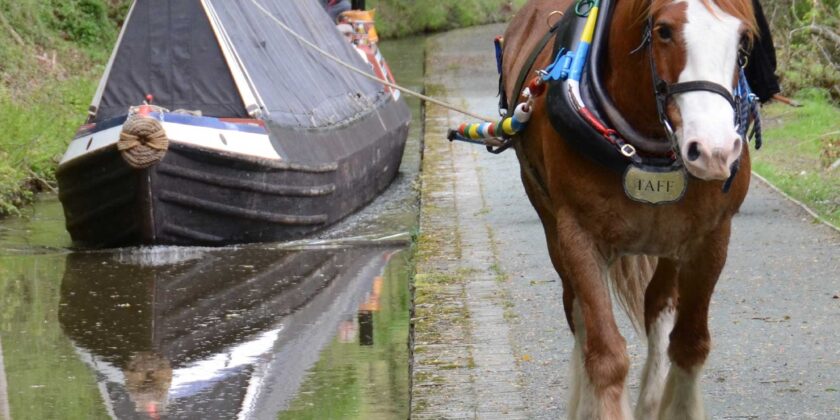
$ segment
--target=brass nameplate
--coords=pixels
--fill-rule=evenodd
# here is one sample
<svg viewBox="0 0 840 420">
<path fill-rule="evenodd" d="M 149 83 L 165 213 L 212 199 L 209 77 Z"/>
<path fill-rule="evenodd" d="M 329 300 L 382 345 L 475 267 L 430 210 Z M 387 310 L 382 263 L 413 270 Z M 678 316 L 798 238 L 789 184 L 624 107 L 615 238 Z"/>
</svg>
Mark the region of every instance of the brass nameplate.
<svg viewBox="0 0 840 420">
<path fill-rule="evenodd" d="M 665 204 L 680 201 L 684 196 L 687 186 L 687 176 L 683 167 L 671 168 L 641 167 L 634 165 L 630 165 L 624 175 L 624 189 L 627 196 L 632 200 L 649 204 Z"/>
</svg>

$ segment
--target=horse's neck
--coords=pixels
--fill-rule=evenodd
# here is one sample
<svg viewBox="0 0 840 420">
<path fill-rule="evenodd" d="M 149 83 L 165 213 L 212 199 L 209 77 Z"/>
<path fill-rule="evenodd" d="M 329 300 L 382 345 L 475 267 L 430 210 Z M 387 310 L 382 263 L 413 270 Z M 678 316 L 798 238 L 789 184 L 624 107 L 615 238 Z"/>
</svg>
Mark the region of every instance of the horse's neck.
<svg viewBox="0 0 840 420">
<path fill-rule="evenodd" d="M 657 136 L 663 134 L 657 115 L 651 71 L 647 50 L 643 49 L 631 54 L 642 42 L 645 20 L 639 18 L 640 7 L 629 0 L 617 2 L 610 29 L 609 42 L 608 62 L 605 70 L 606 86 L 616 106 L 628 122 L 644 135 Z"/>
</svg>

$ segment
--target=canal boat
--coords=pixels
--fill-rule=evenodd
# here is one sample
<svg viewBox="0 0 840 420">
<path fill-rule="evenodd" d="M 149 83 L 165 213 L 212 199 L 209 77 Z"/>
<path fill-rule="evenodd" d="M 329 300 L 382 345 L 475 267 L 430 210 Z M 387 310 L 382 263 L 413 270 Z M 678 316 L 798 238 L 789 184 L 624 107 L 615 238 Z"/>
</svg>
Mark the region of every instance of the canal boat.
<svg viewBox="0 0 840 420">
<path fill-rule="evenodd" d="M 347 42 L 317 1 L 259 0 L 260 8 L 245 0 L 191 0 L 175 2 L 136 0 L 132 5 L 92 103 L 87 123 L 79 129 L 58 166 L 59 197 L 63 205 L 68 229 L 76 246 L 105 247 L 141 244 L 216 245 L 296 239 L 317 232 L 367 204 L 391 183 L 398 171 L 408 131 L 410 112 L 395 90 L 351 72 L 313 50 L 291 34 L 289 29 L 352 66 L 392 78 L 380 54 Z"/>
<path fill-rule="evenodd" d="M 318 248 L 280 250 L 271 246 L 251 245 L 234 250 L 191 247 L 165 247 L 127 248 L 113 253 L 87 252 L 68 254 L 60 294 L 59 321 L 80 360 L 86 364 L 94 376 L 100 396 L 111 417 L 123 419 L 146 418 L 256 419 L 273 418 L 291 407 L 307 377 L 307 372 L 317 363 L 323 349 L 336 339 L 348 345 L 369 346 L 374 335 L 371 313 L 377 311 L 377 285 L 395 249 L 387 247 Z"/>
</svg>

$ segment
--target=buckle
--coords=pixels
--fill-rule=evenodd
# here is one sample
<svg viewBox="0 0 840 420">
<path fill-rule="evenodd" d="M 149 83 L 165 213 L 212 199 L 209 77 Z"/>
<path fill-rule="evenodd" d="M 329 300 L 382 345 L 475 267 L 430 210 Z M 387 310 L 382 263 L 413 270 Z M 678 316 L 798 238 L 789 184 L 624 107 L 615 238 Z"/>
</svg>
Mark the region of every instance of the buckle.
<svg viewBox="0 0 840 420">
<path fill-rule="evenodd" d="M 625 145 L 621 146 L 620 151 L 624 156 L 629 158 L 635 156 L 637 152 L 636 151 L 636 150 L 632 145 L 628 144 L 623 144 Z"/>
<path fill-rule="evenodd" d="M 662 121 L 668 140 L 673 143 L 676 143 L 676 134 L 670 122 L 667 118 L 663 118 Z"/>
</svg>

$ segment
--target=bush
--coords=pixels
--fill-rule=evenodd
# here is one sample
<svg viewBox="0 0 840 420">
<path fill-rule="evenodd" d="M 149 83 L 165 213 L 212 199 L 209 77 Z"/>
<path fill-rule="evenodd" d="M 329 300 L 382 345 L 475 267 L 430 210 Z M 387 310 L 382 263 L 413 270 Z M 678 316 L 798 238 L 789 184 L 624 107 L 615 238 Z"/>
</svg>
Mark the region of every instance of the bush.
<svg viewBox="0 0 840 420">
<path fill-rule="evenodd" d="M 108 6 L 101 0 L 51 0 L 53 13 L 53 19 L 51 23 L 54 28 L 63 32 L 67 40 L 77 42 L 85 46 L 110 43 L 114 32 L 113 25 L 108 18 Z"/>
<path fill-rule="evenodd" d="M 0 215 L 16 212 L 16 208 L 32 198 L 32 192 L 53 181 L 56 164 L 78 125 L 83 122 L 85 111 L 117 34 L 117 30 L 127 11 L 130 0 L 0 0 L 0 15 L 7 24 L 0 25 L 0 125 L 4 134 L 0 141 Z"/>
<path fill-rule="evenodd" d="M 779 59 L 779 74 L 785 93 L 791 95 L 808 88 L 821 88 L 828 92 L 835 104 L 840 102 L 840 35 L 837 28 L 840 28 L 840 0 L 763 0 L 762 4 L 772 28 Z"/>
</svg>

